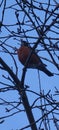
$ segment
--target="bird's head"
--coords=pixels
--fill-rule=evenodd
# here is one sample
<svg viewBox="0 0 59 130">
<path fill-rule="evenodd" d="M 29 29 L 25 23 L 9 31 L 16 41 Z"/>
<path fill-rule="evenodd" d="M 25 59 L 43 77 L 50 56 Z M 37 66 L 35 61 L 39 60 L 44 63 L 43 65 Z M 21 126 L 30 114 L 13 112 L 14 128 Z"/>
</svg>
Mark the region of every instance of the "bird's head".
<svg viewBox="0 0 59 130">
<path fill-rule="evenodd" d="M 28 46 L 29 47 L 30 46 L 29 43 L 21 39 L 21 46 Z"/>
</svg>

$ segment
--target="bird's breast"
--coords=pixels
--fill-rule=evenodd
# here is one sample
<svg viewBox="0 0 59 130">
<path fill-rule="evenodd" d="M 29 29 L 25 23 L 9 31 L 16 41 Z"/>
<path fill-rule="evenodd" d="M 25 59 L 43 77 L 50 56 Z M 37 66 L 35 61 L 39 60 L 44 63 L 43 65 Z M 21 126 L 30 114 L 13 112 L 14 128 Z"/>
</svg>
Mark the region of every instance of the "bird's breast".
<svg viewBox="0 0 59 130">
<path fill-rule="evenodd" d="M 20 62 L 24 65 L 25 64 L 27 59 L 30 52 L 30 50 L 26 47 L 21 47 L 18 51 L 18 57 Z"/>
</svg>

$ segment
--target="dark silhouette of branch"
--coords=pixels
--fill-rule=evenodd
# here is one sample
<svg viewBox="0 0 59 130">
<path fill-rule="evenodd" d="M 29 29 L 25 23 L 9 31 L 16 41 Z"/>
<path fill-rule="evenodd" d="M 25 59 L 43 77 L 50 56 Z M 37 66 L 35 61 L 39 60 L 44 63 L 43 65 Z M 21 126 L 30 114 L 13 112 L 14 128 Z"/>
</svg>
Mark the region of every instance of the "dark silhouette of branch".
<svg viewBox="0 0 59 130">
<path fill-rule="evenodd" d="M 52 128 L 51 123 L 52 120 L 53 126 L 58 130 L 59 128 L 59 124 L 58 126 L 59 120 L 58 121 L 59 111 L 59 103 L 58 99 L 59 93 L 57 81 L 59 74 L 59 11 L 59 6 L 58 2 L 55 1 L 57 0 L 52 0 L 52 4 L 50 0 L 46 1 L 30 0 L 15 0 L 9 3 L 5 0 L 1 0 L 0 4 L 1 10 L 0 29 L 0 76 L 1 74 L 0 83 L 0 92 L 2 95 L 5 94 L 4 97 L 7 93 L 8 96 L 8 92 L 18 92 L 19 100 L 15 98 L 14 98 L 13 102 L 11 96 L 11 101 L 7 100 L 5 100 L 3 96 L 0 99 L 0 106 L 2 106 L 5 111 L 5 117 L 3 112 L 2 116 L 0 118 L 0 124 L 4 123 L 5 119 L 12 116 L 18 114 L 16 113 L 26 112 L 26 115 L 29 122 L 29 124 L 24 124 L 26 125 L 19 129 L 22 130 L 28 128 L 32 130 L 49 130 Z M 51 73 L 52 71 L 54 75 L 50 80 L 46 78 L 47 82 L 46 86 L 45 84 L 44 73 L 41 77 L 41 71 L 40 74 L 37 70 L 38 76 L 34 74 L 34 80 L 32 79 L 30 80 L 31 76 L 26 77 L 26 75 L 28 71 L 27 66 L 32 54 L 35 51 L 41 60 L 42 58 L 43 63 L 47 65 L 47 67 L 50 67 Z M 32 48 L 32 50 L 29 55 L 27 60 L 26 61 L 25 66 L 22 71 L 21 69 L 21 65 L 19 66 L 20 63 L 18 62 L 16 49 L 18 49 L 21 45 L 21 40 L 26 41 Z M 35 83 L 35 78 L 38 78 L 39 84 L 38 86 L 38 82 Z M 31 87 L 28 83 L 29 79 L 32 86 Z M 52 92 L 50 89 L 54 88 L 56 90 Z M 9 61 L 11 65 L 7 65 Z M 21 78 L 20 80 L 18 77 L 19 75 Z M 56 85 L 52 82 L 56 82 Z M 34 86 L 35 86 L 35 90 L 33 90 Z M 49 85 L 52 88 L 48 88 Z M 36 88 L 39 88 L 37 92 Z M 26 81 L 26 86 L 25 84 Z M 50 85 L 52 84 L 53 86 Z"/>
<path fill-rule="evenodd" d="M 0 63 L 4 68 L 10 75 L 14 81 L 17 87 L 17 89 L 19 93 L 21 96 L 25 110 L 29 121 L 30 125 L 32 129 L 33 130 L 33 129 L 37 130 L 37 129 L 33 115 L 31 111 L 31 110 L 27 96 L 25 91 L 24 90 L 24 86 L 22 86 L 22 84 L 16 76 L 8 66 L 0 57 Z"/>
</svg>

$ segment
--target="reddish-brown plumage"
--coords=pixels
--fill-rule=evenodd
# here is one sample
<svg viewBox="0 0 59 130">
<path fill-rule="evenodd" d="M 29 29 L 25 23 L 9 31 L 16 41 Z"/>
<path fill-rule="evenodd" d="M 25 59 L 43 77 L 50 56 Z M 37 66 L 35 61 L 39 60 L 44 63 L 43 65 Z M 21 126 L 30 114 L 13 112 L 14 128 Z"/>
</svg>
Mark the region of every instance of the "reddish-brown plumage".
<svg viewBox="0 0 59 130">
<path fill-rule="evenodd" d="M 22 64 L 25 65 L 27 59 L 30 54 L 31 50 L 32 49 L 26 46 L 21 46 L 18 50 L 18 57 Z M 38 59 L 37 55 L 34 54 L 36 53 L 33 53 L 30 58 L 29 63 L 29 65 L 28 66 L 32 64 L 35 65 L 35 64 L 38 65 L 39 63 L 39 57 Z"/>
<path fill-rule="evenodd" d="M 49 76 L 53 76 L 53 74 L 48 70 L 47 70 L 46 66 L 41 60 L 39 56 L 34 52 L 33 52 L 28 62 L 27 67 L 29 68 L 33 68 L 38 69 L 42 71 L 48 75 Z M 24 45 L 22 46 L 18 49 L 18 58 L 20 62 L 24 65 L 25 65 L 29 55 L 30 55 L 32 48 Z"/>
</svg>

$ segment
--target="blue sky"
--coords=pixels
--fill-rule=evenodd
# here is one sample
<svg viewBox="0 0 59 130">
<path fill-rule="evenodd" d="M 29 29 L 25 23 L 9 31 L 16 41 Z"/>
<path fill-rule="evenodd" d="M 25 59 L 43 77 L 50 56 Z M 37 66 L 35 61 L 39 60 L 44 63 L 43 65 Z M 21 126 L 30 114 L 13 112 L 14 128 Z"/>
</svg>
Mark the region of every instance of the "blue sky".
<svg viewBox="0 0 59 130">
<path fill-rule="evenodd" d="M 4 123 L 0 124 L 0 129 L 3 130 L 19 130 L 23 127 L 29 124 L 28 123 L 28 122 L 25 112 L 22 111 L 22 112 L 12 116 L 13 117 L 10 117 L 6 119 L 5 119 Z M 55 88 L 53 87 L 57 87 L 58 89 L 59 77 L 55 75 L 52 77 L 51 78 L 46 75 L 42 72 L 40 70 L 40 80 L 42 92 L 44 89 L 44 93 L 47 94 L 48 91 L 51 90 L 51 94 L 54 94 Z M 29 69 L 26 74 L 25 80 L 25 84 L 26 84 L 31 87 L 28 89 L 36 92 L 39 94 L 40 93 L 39 91 L 39 87 L 38 72 L 37 70 Z M 5 12 L 3 24 L 9 25 L 10 24 L 15 24 L 17 21 L 15 17 L 15 15 L 13 9 L 6 9 Z M 0 98 L 2 98 L 7 101 L 19 101 L 19 95 L 17 91 L 15 90 L 12 91 L 3 93 L 0 94 Z M 8 39 L 5 42 L 4 40 L 6 39 L 2 39 L 2 41 L 6 43 L 4 46 L 4 43 L 3 46 L 7 48 L 10 52 L 13 52 L 13 49 L 9 48 L 11 47 L 6 46 L 6 44 L 9 45 L 14 46 L 12 47 L 17 47 L 17 49 L 20 45 L 20 39 L 19 37 L 15 37 L 19 40 L 16 40 L 12 38 Z M 16 71 L 14 63 L 10 55 L 7 53 L 0 52 L 0 55 L 7 64 L 13 69 L 14 73 L 16 73 Z M 23 70 L 23 66 L 18 60 L 18 59 L 17 55 L 14 55 L 14 57 L 16 60 L 18 68 L 18 76 L 21 81 L 22 72 Z M 5 109 L 7 108 L 10 109 L 12 108 L 11 104 L 10 106 L 1 106 L 0 111 L 1 109 L 1 113 L 0 114 L 2 117 L 6 115 L 11 114 L 16 111 L 16 109 L 12 111 L 9 113 L 5 113 Z M 47 66 L 48 69 L 52 71 L 50 72 L 56 73 L 54 72 L 58 73 L 58 71 L 54 65 L 49 63 L 43 60 L 45 62 L 46 62 Z M 36 95 L 29 92 L 27 92 L 29 101 L 32 106 L 32 102 L 38 97 Z M 2 27 L 2 32 L 0 34 L 0 39 L 2 35 L 3 36 L 6 36 L 10 34 L 12 34 L 8 32 L 6 28 Z M 38 109 L 34 109 L 33 111 L 35 119 L 37 120 L 39 118 L 39 114 L 41 114 L 39 110 Z M 6 84 L 7 80 L 3 78 L 5 77 L 2 78 L 2 75 L 6 75 L 4 76 L 8 77 L 8 73 L 7 73 L 3 71 L 1 71 L 0 74 L 1 77 L 0 80 L 4 81 Z M 45 52 L 39 52 L 38 54 L 43 57 L 43 56 L 49 59 L 50 59 L 49 55 L 44 51 Z M 9 0 L 11 1 L 7 1 L 6 7 L 7 7 L 15 3 L 15 0 Z M 10 31 L 16 31 L 17 33 L 17 26 L 15 27 L 11 27 L 13 26 L 9 27 Z M 56 130 L 55 127 L 51 121 L 52 125 L 52 128 L 55 130 Z M 40 12 L 40 17 L 42 20 L 43 22 L 43 17 L 42 16 L 43 12 L 42 15 Z M 59 100 L 59 97 L 57 96 L 55 96 L 54 99 Z M 24 109 L 22 105 L 20 106 L 19 107 L 19 108 Z M 49 34 L 53 35 L 54 34 L 49 33 L 51 34 L 48 33 L 49 37 L 51 35 Z M 0 12 L 2 15 L 2 10 L 0 8 Z M 58 38 L 58 35 L 55 34 L 55 38 L 57 36 Z M 39 121 L 37 124 L 39 128 Z M 1 46 L 0 45 L 0 50 L 2 50 Z M 1 15 L 0 20 L 1 22 L 1 17 L 3 16 Z M 8 81 L 9 84 L 12 82 Z M 38 106 L 39 102 L 39 100 L 37 103 Z M 52 3 L 53 5 L 53 0 L 51 1 Z M 40 48 L 40 45 L 37 47 Z M 26 129 L 29 130 L 30 130 L 30 128 Z M 42 2 L 41 0 L 38 1 Z M 47 0 L 43 1 L 46 2 L 46 1 Z M 31 38 L 30 41 L 32 41 Z M 18 10 L 18 5 L 17 8 Z M 35 32 L 34 34 L 36 35 Z M 50 20 L 49 22 L 51 22 Z M 32 34 L 33 36 L 33 33 Z M 58 55 L 58 52 L 57 53 Z"/>
</svg>

